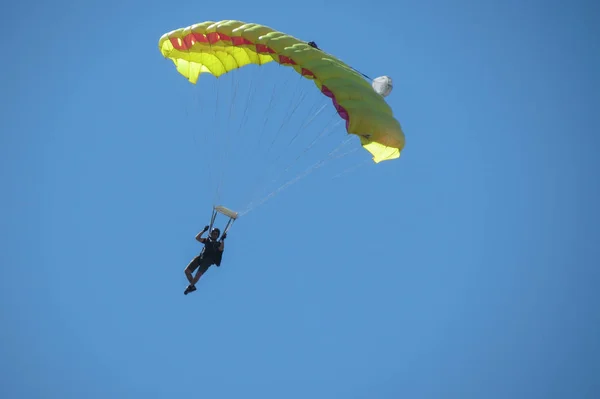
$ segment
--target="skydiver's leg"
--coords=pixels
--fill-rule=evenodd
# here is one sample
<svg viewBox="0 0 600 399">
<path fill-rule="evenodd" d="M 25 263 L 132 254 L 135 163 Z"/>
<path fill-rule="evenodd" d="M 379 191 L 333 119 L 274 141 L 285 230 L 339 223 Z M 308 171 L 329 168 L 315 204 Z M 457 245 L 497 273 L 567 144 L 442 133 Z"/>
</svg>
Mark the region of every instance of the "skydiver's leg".
<svg viewBox="0 0 600 399">
<path fill-rule="evenodd" d="M 204 273 L 208 270 L 212 263 L 212 261 L 208 259 L 201 259 L 199 263 L 199 267 L 197 272 L 192 281 L 190 282 L 191 286 L 195 286 L 195 285 L 199 280 Z"/>
<path fill-rule="evenodd" d="M 194 257 L 190 263 L 187 266 L 184 271 L 185 274 L 190 284 L 193 285 L 192 280 L 193 282 L 193 278 L 192 273 L 197 269 L 200 264 L 200 257 L 199 255 L 195 257 Z"/>
</svg>

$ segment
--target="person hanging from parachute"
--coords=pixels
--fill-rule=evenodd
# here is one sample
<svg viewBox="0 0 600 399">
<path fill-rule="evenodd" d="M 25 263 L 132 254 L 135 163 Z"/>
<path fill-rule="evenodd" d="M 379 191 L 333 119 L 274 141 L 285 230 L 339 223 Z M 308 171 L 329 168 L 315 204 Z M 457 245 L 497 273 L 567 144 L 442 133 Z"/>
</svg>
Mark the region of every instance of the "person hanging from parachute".
<svg viewBox="0 0 600 399">
<path fill-rule="evenodd" d="M 211 230 L 209 237 L 205 238 L 201 236 L 210 229 L 208 225 L 203 230 L 196 235 L 195 239 L 205 245 L 200 253 L 200 254 L 193 258 L 191 262 L 187 266 L 184 271 L 189 283 L 184 292 L 185 295 L 196 290 L 195 284 L 199 281 L 200 278 L 213 264 L 220 268 L 220 266 L 224 249 L 224 241 L 228 234 L 224 232 L 219 241 L 220 230 L 216 227 Z M 197 273 L 194 277 L 193 274 L 197 269 Z"/>
<path fill-rule="evenodd" d="M 198 233 L 195 238 L 197 241 L 204 244 L 204 246 L 199 255 L 195 256 L 185 268 L 184 273 L 189 283 L 184 292 L 185 295 L 196 290 L 196 284 L 202 276 L 213 264 L 220 268 L 224 249 L 224 241 L 227 237 L 227 233 L 232 224 L 237 219 L 238 213 L 221 206 L 217 206 L 213 208 L 213 213 L 210 226 L 205 226 L 203 230 Z M 219 228 L 211 228 L 218 213 L 224 214 L 230 218 L 226 226 L 222 235 Z M 210 235 L 206 238 L 201 236 L 210 229 Z M 195 276 L 192 274 L 197 270 Z"/>
</svg>

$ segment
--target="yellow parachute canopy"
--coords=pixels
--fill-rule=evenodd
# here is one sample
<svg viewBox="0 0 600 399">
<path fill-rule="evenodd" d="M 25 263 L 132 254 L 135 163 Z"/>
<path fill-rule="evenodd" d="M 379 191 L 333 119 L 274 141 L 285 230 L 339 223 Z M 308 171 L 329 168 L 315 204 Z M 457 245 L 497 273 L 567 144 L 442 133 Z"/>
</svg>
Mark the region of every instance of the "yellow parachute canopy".
<svg viewBox="0 0 600 399">
<path fill-rule="evenodd" d="M 325 52 L 291 36 L 262 25 L 232 20 L 225 20 L 219 22 L 207 21 L 164 34 L 159 41 L 159 48 L 164 57 L 173 60 L 179 73 L 195 84 L 200 74 L 208 73 L 218 77 L 230 71 L 248 64 L 262 65 L 274 61 L 282 65 L 291 67 L 305 78 L 312 79 L 319 90 L 325 95 L 331 98 L 338 113 L 346 122 L 346 132 L 359 136 L 362 146 L 372 154 L 375 162 L 398 158 L 405 142 L 405 138 L 399 122 L 394 118 L 392 110 L 386 102 L 361 75 L 337 58 Z"/>
</svg>

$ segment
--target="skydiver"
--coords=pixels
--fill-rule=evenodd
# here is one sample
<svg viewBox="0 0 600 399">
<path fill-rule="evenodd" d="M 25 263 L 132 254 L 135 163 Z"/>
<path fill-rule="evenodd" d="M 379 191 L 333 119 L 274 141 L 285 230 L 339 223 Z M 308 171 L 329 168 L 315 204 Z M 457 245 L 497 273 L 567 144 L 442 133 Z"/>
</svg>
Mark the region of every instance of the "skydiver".
<svg viewBox="0 0 600 399">
<path fill-rule="evenodd" d="M 202 249 L 201 253 L 192 259 L 185 269 L 184 272 L 190 284 L 186 288 L 184 292 L 185 295 L 196 290 L 195 285 L 203 274 L 207 271 L 210 266 L 214 264 L 219 268 L 221 261 L 224 248 L 224 241 L 228 234 L 224 232 L 219 241 L 220 230 L 217 228 L 212 228 L 209 238 L 203 238 L 202 235 L 209 230 L 209 226 L 205 226 L 203 230 L 196 235 L 195 239 L 204 244 L 204 248 Z M 198 270 L 195 276 L 192 274 L 197 268 Z"/>
<path fill-rule="evenodd" d="M 314 48 L 319 49 L 319 48 L 315 42 L 314 41 L 310 41 L 309 43 L 308 41 L 308 45 L 309 45 Z"/>
</svg>

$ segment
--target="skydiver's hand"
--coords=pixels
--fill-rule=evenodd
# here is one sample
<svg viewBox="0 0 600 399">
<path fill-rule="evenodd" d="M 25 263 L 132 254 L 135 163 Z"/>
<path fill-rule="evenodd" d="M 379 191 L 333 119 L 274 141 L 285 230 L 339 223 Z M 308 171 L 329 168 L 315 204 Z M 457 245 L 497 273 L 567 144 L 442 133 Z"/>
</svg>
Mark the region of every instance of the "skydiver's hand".
<svg viewBox="0 0 600 399">
<path fill-rule="evenodd" d="M 227 235 L 227 233 L 224 233 L 221 238 L 221 240 L 222 240 L 226 239 Z"/>
<path fill-rule="evenodd" d="M 203 231 L 206 232 L 209 228 L 208 224 L 207 226 L 204 227 Z"/>
</svg>

